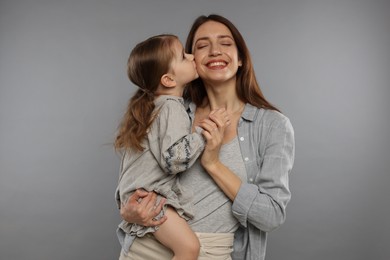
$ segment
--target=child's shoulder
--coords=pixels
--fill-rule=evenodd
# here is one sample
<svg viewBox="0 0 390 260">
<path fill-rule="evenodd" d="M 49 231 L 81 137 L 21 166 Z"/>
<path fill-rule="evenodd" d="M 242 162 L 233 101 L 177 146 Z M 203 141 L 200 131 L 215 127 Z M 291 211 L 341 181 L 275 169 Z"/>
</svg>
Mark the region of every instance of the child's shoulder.
<svg viewBox="0 0 390 260">
<path fill-rule="evenodd" d="M 160 108 L 165 107 L 169 108 L 171 107 L 175 109 L 184 109 L 184 99 L 181 97 L 166 95 L 161 95 L 157 97 L 154 102 L 156 107 L 156 108 Z"/>
</svg>

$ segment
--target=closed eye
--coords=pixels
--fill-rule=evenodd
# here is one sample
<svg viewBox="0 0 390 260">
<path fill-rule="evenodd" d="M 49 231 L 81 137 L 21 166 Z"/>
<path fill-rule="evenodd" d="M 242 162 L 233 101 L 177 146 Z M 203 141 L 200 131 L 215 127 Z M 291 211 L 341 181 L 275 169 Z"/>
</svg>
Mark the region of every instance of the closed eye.
<svg viewBox="0 0 390 260">
<path fill-rule="evenodd" d="M 224 46 L 231 46 L 234 44 L 230 41 L 221 41 L 220 44 Z"/>
<path fill-rule="evenodd" d="M 209 45 L 199 45 L 195 48 L 200 49 L 207 47 Z"/>
</svg>

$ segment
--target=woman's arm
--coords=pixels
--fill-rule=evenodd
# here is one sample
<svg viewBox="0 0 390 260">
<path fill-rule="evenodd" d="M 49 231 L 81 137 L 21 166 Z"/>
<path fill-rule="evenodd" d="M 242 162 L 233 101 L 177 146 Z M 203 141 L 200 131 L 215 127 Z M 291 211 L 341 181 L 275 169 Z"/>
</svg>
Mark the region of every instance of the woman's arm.
<svg viewBox="0 0 390 260">
<path fill-rule="evenodd" d="M 207 143 L 204 151 L 201 158 L 201 164 L 223 192 L 233 201 L 238 193 L 241 183 L 240 178 L 223 164 L 219 159 L 219 154 L 223 139 L 226 126 L 230 124 L 230 120 L 228 123 L 224 123 L 225 116 L 216 111 L 209 114 L 209 118 L 200 122 L 200 126 L 204 129 L 203 135 L 206 137 Z"/>
<path fill-rule="evenodd" d="M 252 152 L 253 159 L 255 166 L 252 164 L 251 169 L 246 169 L 255 173 L 256 178 L 249 179 L 247 183 L 242 183 L 238 176 L 224 165 L 219 159 L 219 153 L 222 142 L 223 130 L 218 127 L 218 131 L 214 131 L 207 123 L 201 126 L 207 130 L 207 144 L 201 160 L 203 166 L 219 187 L 233 202 L 232 209 L 235 216 L 245 228 L 248 222 L 252 224 L 256 227 L 264 231 L 270 231 L 281 225 L 285 219 L 285 208 L 291 197 L 288 180 L 288 176 L 292 168 L 294 159 L 294 132 L 290 122 L 286 117 L 278 117 L 268 129 L 258 129 L 258 131 L 263 131 L 261 135 L 266 136 L 265 140 L 259 141 L 260 145 L 265 147 L 257 147 L 259 152 Z M 260 163 L 260 157 L 264 158 Z"/>
<path fill-rule="evenodd" d="M 251 166 L 247 168 L 249 178 L 248 183 L 242 184 L 232 206 L 233 213 L 243 226 L 247 226 L 248 222 L 260 229 L 268 232 L 280 226 L 285 221 L 286 213 L 286 207 L 291 197 L 289 186 L 289 174 L 293 166 L 295 149 L 294 132 L 290 121 L 284 116 L 273 117 L 271 113 L 267 115 L 274 120 L 263 125 L 257 131 L 261 137 L 252 148 L 256 150 L 248 153 L 256 157 Z"/>
</svg>

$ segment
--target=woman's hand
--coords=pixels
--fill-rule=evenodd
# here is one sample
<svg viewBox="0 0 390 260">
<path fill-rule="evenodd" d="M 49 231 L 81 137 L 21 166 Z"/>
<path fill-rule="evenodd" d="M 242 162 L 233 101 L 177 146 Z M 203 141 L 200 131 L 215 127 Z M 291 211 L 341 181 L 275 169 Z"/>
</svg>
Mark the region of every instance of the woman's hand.
<svg viewBox="0 0 390 260">
<path fill-rule="evenodd" d="M 204 151 L 201 158 L 201 163 L 207 172 L 213 179 L 218 186 L 232 202 L 235 198 L 241 186 L 241 181 L 239 177 L 222 163 L 219 159 L 220 147 L 221 149 L 226 127 L 231 124 L 230 119 L 227 114 L 225 109 L 218 109 L 210 113 L 209 118 L 200 122 L 200 126 L 204 129 L 203 134 L 207 141 Z"/>
<path fill-rule="evenodd" d="M 126 204 L 122 204 L 120 211 L 121 216 L 126 222 L 138 224 L 144 226 L 158 226 L 165 222 L 167 218 L 165 215 L 159 220 L 155 220 L 155 218 L 160 212 L 166 200 L 162 198 L 157 206 L 155 206 L 157 194 L 153 192 L 148 192 L 142 189 L 138 189 L 132 196 L 130 196 Z"/>
<path fill-rule="evenodd" d="M 212 111 L 209 115 L 209 117 L 203 120 L 199 124 L 199 126 L 202 127 L 204 131 L 202 133 L 205 138 L 207 142 L 203 153 L 201 159 L 201 163 L 203 167 L 208 168 L 215 165 L 219 162 L 219 153 L 222 143 L 224 135 L 225 128 L 230 124 L 230 120 L 228 116 L 225 108 L 221 108 Z"/>
</svg>

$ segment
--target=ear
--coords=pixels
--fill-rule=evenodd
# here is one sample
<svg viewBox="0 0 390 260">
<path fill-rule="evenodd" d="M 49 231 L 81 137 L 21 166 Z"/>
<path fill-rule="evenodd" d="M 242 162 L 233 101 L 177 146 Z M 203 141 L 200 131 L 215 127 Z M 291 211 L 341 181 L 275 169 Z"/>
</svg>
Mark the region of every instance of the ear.
<svg viewBox="0 0 390 260">
<path fill-rule="evenodd" d="M 170 74 L 164 74 L 161 78 L 160 83 L 165 87 L 171 88 L 169 87 L 175 87 L 176 85 L 176 81 L 174 80 L 172 75 Z"/>
<path fill-rule="evenodd" d="M 239 58 L 238 63 L 238 67 L 241 67 L 242 66 L 242 62 L 241 58 Z"/>
</svg>

